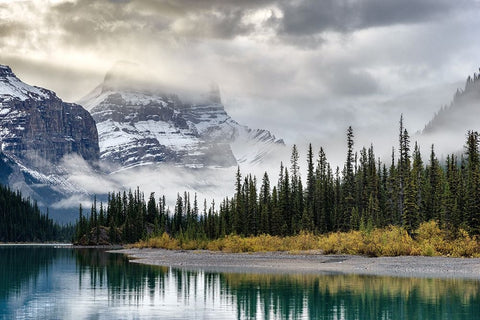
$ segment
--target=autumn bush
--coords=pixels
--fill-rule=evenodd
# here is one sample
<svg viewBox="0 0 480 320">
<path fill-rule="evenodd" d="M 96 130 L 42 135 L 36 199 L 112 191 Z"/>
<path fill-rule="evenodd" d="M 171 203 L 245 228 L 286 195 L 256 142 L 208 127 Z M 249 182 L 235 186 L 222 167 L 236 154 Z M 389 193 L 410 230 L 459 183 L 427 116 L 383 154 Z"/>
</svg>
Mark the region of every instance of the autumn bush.
<svg viewBox="0 0 480 320">
<path fill-rule="evenodd" d="M 182 236 L 177 239 L 170 237 L 167 233 L 139 242 L 132 246 L 139 248 L 145 247 L 169 249 L 173 250 L 180 249 L 188 250 L 203 249 L 233 253 L 281 251 L 286 251 L 294 253 L 308 251 L 322 252 L 326 254 L 350 254 L 363 255 L 375 257 L 380 256 L 420 255 L 429 256 L 476 257 L 480 257 L 480 247 L 477 237 L 472 237 L 464 230 L 460 229 L 454 238 L 450 233 L 440 228 L 436 221 L 423 222 L 411 235 L 402 227 L 394 226 L 378 229 L 369 229 L 360 231 L 338 232 L 322 235 L 316 235 L 305 231 L 295 236 L 281 237 L 262 234 L 258 236 L 244 237 L 237 235 L 229 235 L 215 240 L 195 239 L 189 239 Z"/>
<path fill-rule="evenodd" d="M 178 240 L 171 237 L 165 232 L 160 236 L 152 237 L 147 240 L 142 240 L 134 244 L 133 247 L 138 248 L 162 248 L 166 249 L 175 250 L 181 249 L 180 245 Z"/>
</svg>

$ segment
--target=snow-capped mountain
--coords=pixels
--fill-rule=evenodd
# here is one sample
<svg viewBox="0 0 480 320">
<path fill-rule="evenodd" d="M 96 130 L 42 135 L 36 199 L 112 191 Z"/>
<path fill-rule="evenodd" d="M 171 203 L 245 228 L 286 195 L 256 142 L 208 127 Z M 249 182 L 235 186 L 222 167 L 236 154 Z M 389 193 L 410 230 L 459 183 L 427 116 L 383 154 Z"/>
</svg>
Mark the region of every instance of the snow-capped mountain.
<svg viewBox="0 0 480 320">
<path fill-rule="evenodd" d="M 52 91 L 24 83 L 6 66 L 0 66 L 0 182 L 37 201 L 41 207 L 49 207 L 51 215 L 59 221 L 72 221 L 76 216 L 79 202 L 87 201 L 95 193 L 100 198 L 109 191 L 149 184 L 153 191 L 169 192 L 161 186 L 176 185 L 175 190 L 186 188 L 212 193 L 218 185 L 217 175 L 223 176 L 238 163 L 259 163 L 275 151 L 284 147 L 283 141 L 276 139 L 268 130 L 253 130 L 234 121 L 225 111 L 218 88 L 214 86 L 208 93 L 198 98 L 194 98 L 167 93 L 175 90 L 163 90 L 144 82 L 128 82 L 120 70 L 121 64 L 106 75 L 104 82 L 81 101 L 88 111 L 78 104 L 65 103 Z M 178 173 L 183 176 L 181 181 L 148 181 L 152 175 L 160 175 L 165 179 L 167 173 L 176 179 Z"/>
<path fill-rule="evenodd" d="M 228 167 L 243 163 L 257 163 L 278 148 L 282 147 L 284 143 L 266 130 L 253 130 L 234 121 L 226 112 L 222 103 L 218 87 L 213 86 L 209 93 L 199 98 L 190 98 L 184 99 L 175 94 L 167 93 L 150 85 L 139 85 L 125 76 L 124 68 L 131 67 L 121 62 L 106 74 L 104 82 L 79 102 L 91 113 L 96 122 L 99 136 L 100 156 L 104 162 L 116 164 L 117 168 L 125 168 L 154 163 L 165 162 L 188 167 Z"/>
<path fill-rule="evenodd" d="M 66 193 L 78 192 L 79 187 L 69 182 L 61 162 L 64 156 L 74 154 L 91 163 L 99 160 L 98 136 L 94 120 L 88 112 L 79 105 L 63 102 L 53 91 L 29 85 L 19 80 L 8 66 L 0 65 L 0 144 L 1 148 L 0 161 L 0 171 L 1 182 L 21 191 L 24 196 L 29 196 L 41 202 L 46 198 L 61 198 Z"/>
</svg>

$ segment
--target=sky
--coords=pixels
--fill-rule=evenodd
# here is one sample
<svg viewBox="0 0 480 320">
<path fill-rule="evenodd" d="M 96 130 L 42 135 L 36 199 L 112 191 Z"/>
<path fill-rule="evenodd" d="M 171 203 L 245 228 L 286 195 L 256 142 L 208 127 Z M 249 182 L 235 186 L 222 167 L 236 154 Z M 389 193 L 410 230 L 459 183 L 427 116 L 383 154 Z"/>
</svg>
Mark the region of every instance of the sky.
<svg viewBox="0 0 480 320">
<path fill-rule="evenodd" d="M 54 90 L 65 101 L 77 101 L 101 82 L 106 72 L 118 61 L 131 61 L 146 67 L 164 82 L 183 87 L 196 89 L 206 87 L 213 81 L 219 84 L 226 110 L 236 120 L 251 127 L 268 129 L 288 143 L 326 145 L 334 151 L 343 142 L 348 125 L 352 125 L 360 144 L 393 144 L 400 113 L 404 114 L 406 126 L 412 133 L 422 129 L 440 107 L 450 102 L 457 87 L 463 87 L 466 77 L 477 71 L 480 64 L 480 42 L 478 38 L 480 27 L 480 1 L 474 0 L 192 0 L 111 0 L 47 1 L 0 0 L 0 64 L 7 64 L 25 82 Z"/>
</svg>

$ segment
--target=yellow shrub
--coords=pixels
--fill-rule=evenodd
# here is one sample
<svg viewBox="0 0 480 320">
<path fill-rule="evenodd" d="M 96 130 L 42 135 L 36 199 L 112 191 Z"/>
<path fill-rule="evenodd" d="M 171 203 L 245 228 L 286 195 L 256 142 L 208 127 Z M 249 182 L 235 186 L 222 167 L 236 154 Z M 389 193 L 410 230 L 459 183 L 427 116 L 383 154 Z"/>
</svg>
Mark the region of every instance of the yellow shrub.
<svg viewBox="0 0 480 320">
<path fill-rule="evenodd" d="M 446 231 L 440 229 L 436 221 L 430 221 L 421 224 L 415 233 L 415 241 L 402 227 L 392 226 L 380 229 L 374 229 L 367 232 L 356 231 L 338 232 L 318 236 L 311 233 L 303 232 L 298 235 L 286 237 L 273 236 L 263 234 L 258 236 L 246 237 L 231 235 L 215 240 L 190 240 L 182 237 L 178 239 L 172 238 L 166 233 L 132 245 L 139 248 L 143 247 L 192 250 L 203 249 L 235 253 L 248 252 L 285 251 L 296 252 L 310 250 L 320 250 L 327 254 L 353 254 L 375 256 L 421 255 L 432 256 L 441 255 L 459 257 L 480 257 L 480 248 L 477 237 L 472 237 L 464 230 L 459 230 L 458 235 L 455 239 L 451 240 Z"/>
<path fill-rule="evenodd" d="M 449 250 L 449 245 L 445 238 L 445 233 L 439 227 L 436 221 L 431 221 L 422 223 L 416 231 L 418 244 L 419 244 L 420 250 L 421 255 L 430 256 L 436 256 L 444 254 L 448 254 Z"/>
<path fill-rule="evenodd" d="M 161 236 L 153 237 L 147 240 L 143 240 L 133 245 L 134 247 L 141 248 L 146 248 L 144 247 L 153 248 L 161 248 L 173 250 L 180 249 L 179 242 L 175 239 L 170 237 L 167 233 L 163 233 Z"/>
<path fill-rule="evenodd" d="M 318 249 L 318 237 L 311 233 L 303 232 L 302 231 L 299 235 L 286 238 L 287 242 L 284 244 L 286 245 L 284 249 L 286 250 L 299 251 Z"/>
<path fill-rule="evenodd" d="M 480 257 L 480 248 L 476 237 L 471 238 L 465 230 L 461 229 L 459 231 L 459 235 L 453 242 L 451 248 L 451 255 L 458 257 Z"/>
<path fill-rule="evenodd" d="M 415 255 L 415 244 L 413 240 L 409 235 L 407 231 L 400 227 L 391 226 L 387 228 L 381 230 L 377 230 L 374 232 L 383 232 L 379 236 L 381 240 L 381 249 L 379 255 L 386 256 L 414 255 Z"/>
<path fill-rule="evenodd" d="M 360 250 L 363 245 L 363 237 L 361 232 L 357 231 L 351 231 L 347 233 L 338 232 L 327 235 L 320 238 L 319 243 L 319 247 L 327 254 L 360 254 Z"/>
</svg>

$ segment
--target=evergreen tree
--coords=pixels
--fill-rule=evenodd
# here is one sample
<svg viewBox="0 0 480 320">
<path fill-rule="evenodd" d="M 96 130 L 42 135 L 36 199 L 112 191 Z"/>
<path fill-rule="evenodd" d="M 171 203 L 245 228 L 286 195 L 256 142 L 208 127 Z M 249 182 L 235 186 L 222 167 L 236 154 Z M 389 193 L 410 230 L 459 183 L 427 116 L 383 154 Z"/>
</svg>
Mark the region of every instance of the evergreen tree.
<svg viewBox="0 0 480 320">
<path fill-rule="evenodd" d="M 303 207 L 303 192 L 302 188 L 300 175 L 299 170 L 299 166 L 298 162 L 299 158 L 298 150 L 295 144 L 292 149 L 291 160 L 291 193 L 292 209 L 291 219 L 290 223 L 292 232 L 297 233 L 300 229 L 300 222 L 302 217 Z"/>
<path fill-rule="evenodd" d="M 411 234 L 418 226 L 421 220 L 420 213 L 422 198 L 421 188 L 423 181 L 423 165 L 420 150 L 416 143 L 413 156 L 413 166 L 408 179 L 406 179 L 404 204 L 403 209 L 403 218 L 402 216 L 403 227 Z"/>
<path fill-rule="evenodd" d="M 270 190 L 270 183 L 269 178 L 267 172 L 265 172 L 262 181 L 259 198 L 260 223 L 259 234 L 267 234 L 271 233 L 270 220 L 272 213 L 271 197 Z"/>
<path fill-rule="evenodd" d="M 358 212 L 353 210 L 355 207 L 355 185 L 354 168 L 355 162 L 353 148 L 354 144 L 353 137 L 353 130 L 350 125 L 347 131 L 347 157 L 344 170 L 344 186 L 344 210 L 343 215 L 340 220 L 340 230 L 348 230 L 348 226 L 351 224 L 351 219 L 352 213 L 358 214 Z"/>
<path fill-rule="evenodd" d="M 469 219 L 471 232 L 475 234 L 480 234 L 480 167 L 479 144 L 479 133 L 474 131 L 469 131 L 467 136 L 466 155 L 467 159 L 466 174 L 466 191 L 465 214 Z"/>
<path fill-rule="evenodd" d="M 410 174 L 410 158 L 409 154 L 410 150 L 410 141 L 408 131 L 404 128 L 403 121 L 403 113 L 400 119 L 399 147 L 399 155 L 398 168 L 397 170 L 399 187 L 398 190 L 398 211 L 400 216 L 404 212 L 405 190 L 407 180 Z"/>
<path fill-rule="evenodd" d="M 439 221 L 441 225 L 443 225 L 442 210 L 442 196 L 444 192 L 443 179 L 443 171 L 435 154 L 434 150 L 434 146 L 432 144 L 431 150 L 429 166 L 427 168 L 427 182 L 425 186 L 426 190 L 425 195 L 425 207 L 423 211 L 425 215 L 424 220 L 428 221 L 433 219 Z"/>
</svg>

